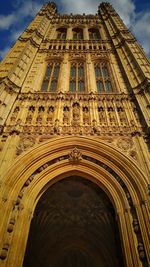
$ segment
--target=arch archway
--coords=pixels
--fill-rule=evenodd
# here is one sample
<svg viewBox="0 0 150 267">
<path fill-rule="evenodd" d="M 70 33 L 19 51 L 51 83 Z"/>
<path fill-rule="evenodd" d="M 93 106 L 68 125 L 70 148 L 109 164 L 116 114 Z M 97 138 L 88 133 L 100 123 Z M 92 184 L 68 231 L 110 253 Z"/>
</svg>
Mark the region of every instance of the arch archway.
<svg viewBox="0 0 150 267">
<path fill-rule="evenodd" d="M 30 229 L 24 262 L 24 267 L 34 266 L 38 267 L 42 266 L 46 267 L 50 266 L 57 267 L 69 266 L 82 267 L 97 267 L 95 266 L 110 267 L 114 266 L 117 267 L 124 266 L 121 250 L 121 246 L 114 208 L 106 194 L 101 190 L 99 186 L 84 178 L 77 176 L 73 176 L 60 180 L 47 189 L 40 198 L 36 206 Z"/>
<path fill-rule="evenodd" d="M 84 137 L 63 137 L 59 138 L 54 138 L 37 146 L 19 157 L 9 171 L 4 179 L 4 183 L 2 186 L 2 217 L 3 219 L 0 232 L 2 237 L 0 241 L 1 249 L 1 254 L 0 256 L 4 266 L 18 266 L 22 266 L 24 256 L 32 217 L 37 203 L 40 198 L 47 189 L 54 183 L 66 177 L 76 175 L 87 179 L 98 185 L 107 195 L 113 204 L 115 211 L 117 215 L 125 262 L 126 266 L 141 266 L 141 261 L 146 262 L 149 256 L 148 223 L 148 213 L 149 209 L 147 205 L 147 193 L 146 189 L 147 183 L 146 179 L 134 161 L 133 161 L 111 146 L 105 143 Z M 138 234 L 135 233 L 135 226 L 138 226 Z"/>
</svg>

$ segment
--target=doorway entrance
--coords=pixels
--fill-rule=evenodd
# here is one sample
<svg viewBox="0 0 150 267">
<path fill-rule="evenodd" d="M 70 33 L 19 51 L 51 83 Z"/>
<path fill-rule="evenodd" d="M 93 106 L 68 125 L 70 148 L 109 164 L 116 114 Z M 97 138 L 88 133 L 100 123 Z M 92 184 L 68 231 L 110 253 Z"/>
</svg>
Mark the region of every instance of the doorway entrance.
<svg viewBox="0 0 150 267">
<path fill-rule="evenodd" d="M 124 266 L 121 248 L 121 244 L 118 227 L 116 219 L 115 211 L 111 202 L 106 194 L 99 186 L 84 178 L 77 176 L 71 176 L 57 182 L 47 189 L 38 201 L 31 224 L 26 250 L 23 267 L 28 267 L 108 267 L 116 266 L 117 267 Z"/>
</svg>

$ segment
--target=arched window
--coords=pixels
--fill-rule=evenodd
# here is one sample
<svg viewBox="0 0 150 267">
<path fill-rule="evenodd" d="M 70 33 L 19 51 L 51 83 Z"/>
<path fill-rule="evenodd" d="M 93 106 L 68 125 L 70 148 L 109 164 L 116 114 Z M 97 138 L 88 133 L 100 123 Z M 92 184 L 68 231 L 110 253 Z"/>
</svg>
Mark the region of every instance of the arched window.
<svg viewBox="0 0 150 267">
<path fill-rule="evenodd" d="M 92 40 L 98 40 L 102 37 L 100 37 L 100 33 L 98 29 L 96 29 L 92 28 L 88 30 L 89 32 L 89 39 Z"/>
<path fill-rule="evenodd" d="M 97 91 L 100 93 L 111 93 L 113 90 L 111 80 L 110 74 L 108 66 L 108 64 L 103 62 L 98 62 L 100 63 L 96 63 L 94 67 L 95 69 L 95 74 L 97 87 Z"/>
<path fill-rule="evenodd" d="M 49 91 L 54 92 L 57 90 L 57 84 L 59 76 L 60 64 L 61 63 L 51 63 L 47 65 L 47 68 L 45 73 L 45 77 L 44 77 L 42 85 L 41 90 L 45 92 Z"/>
<path fill-rule="evenodd" d="M 67 33 L 67 29 L 65 28 L 60 28 L 58 29 L 57 30 L 57 39 L 61 40 L 65 40 L 66 38 Z"/>
<path fill-rule="evenodd" d="M 82 40 L 83 38 L 83 30 L 79 28 L 74 28 L 73 31 L 73 40 Z"/>
<path fill-rule="evenodd" d="M 70 89 L 69 87 L 70 92 L 84 92 L 85 90 L 85 84 L 84 63 L 78 62 L 80 63 L 72 63 L 70 70 Z"/>
</svg>

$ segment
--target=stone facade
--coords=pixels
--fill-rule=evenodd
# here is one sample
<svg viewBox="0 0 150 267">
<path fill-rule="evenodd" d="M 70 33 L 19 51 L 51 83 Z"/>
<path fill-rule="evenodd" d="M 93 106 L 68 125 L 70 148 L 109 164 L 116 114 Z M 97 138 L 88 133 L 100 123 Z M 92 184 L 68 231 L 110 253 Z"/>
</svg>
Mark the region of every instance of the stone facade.
<svg viewBox="0 0 150 267">
<path fill-rule="evenodd" d="M 22 267 L 31 219 L 37 202 L 47 185 L 67 176 L 67 172 L 81 176 L 98 184 L 108 195 L 112 201 L 117 215 L 123 250 L 125 266 L 142 267 L 150 266 L 150 250 L 148 213 L 149 215 L 150 159 L 149 151 L 150 143 L 150 109 L 149 89 L 150 85 L 150 62 L 132 34 L 126 27 L 119 16 L 110 4 L 104 2 L 99 6 L 97 15 L 59 15 L 55 3 L 49 3 L 44 5 L 27 29 L 22 34 L 3 60 L 0 66 L 0 87 L 1 99 L 0 122 L 0 155 L 1 173 L 0 177 L 1 214 L 0 265 Z"/>
</svg>

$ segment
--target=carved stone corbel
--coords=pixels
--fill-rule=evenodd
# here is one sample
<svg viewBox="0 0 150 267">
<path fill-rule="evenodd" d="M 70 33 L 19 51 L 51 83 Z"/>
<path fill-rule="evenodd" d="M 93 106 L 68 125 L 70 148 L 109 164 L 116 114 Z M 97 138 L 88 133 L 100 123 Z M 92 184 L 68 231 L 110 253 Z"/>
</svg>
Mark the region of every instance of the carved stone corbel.
<svg viewBox="0 0 150 267">
<path fill-rule="evenodd" d="M 73 149 L 70 154 L 69 157 L 69 161 L 75 163 L 77 163 L 82 160 L 82 155 L 81 151 L 77 148 L 76 147 L 74 148 Z"/>
</svg>

